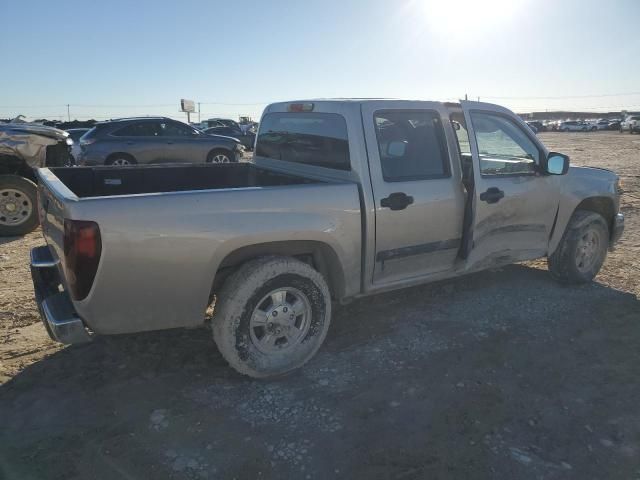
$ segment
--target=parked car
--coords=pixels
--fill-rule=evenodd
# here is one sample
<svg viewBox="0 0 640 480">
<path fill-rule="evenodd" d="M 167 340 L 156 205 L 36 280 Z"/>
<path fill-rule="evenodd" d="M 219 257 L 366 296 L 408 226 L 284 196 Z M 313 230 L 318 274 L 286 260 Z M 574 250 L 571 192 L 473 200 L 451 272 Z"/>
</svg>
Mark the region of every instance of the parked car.
<svg viewBox="0 0 640 480">
<path fill-rule="evenodd" d="M 592 129 L 592 126 L 582 121 L 565 121 L 560 123 L 558 130 L 562 132 L 577 131 L 588 131 Z"/>
<path fill-rule="evenodd" d="M 31 261 L 37 304 L 51 337 L 68 344 L 90 340 L 93 336 L 204 325 L 207 306 L 216 301 L 212 322 L 214 340 L 225 359 L 241 373 L 255 377 L 279 375 L 304 365 L 320 348 L 329 327 L 333 305 L 358 297 L 447 278 L 515 262 L 547 257 L 551 276 L 563 283 L 591 282 L 603 263 L 608 249 L 619 239 L 625 224 L 620 209 L 619 177 L 609 170 L 569 166 L 569 157 L 548 150 L 519 117 L 501 106 L 476 102 L 449 103 L 389 100 L 315 101 L 271 104 L 263 113 L 252 163 L 205 166 L 55 168 L 38 170 L 43 232 L 47 245 L 32 250 Z"/>
<path fill-rule="evenodd" d="M 252 127 L 252 124 L 241 124 L 231 119 L 221 118 L 211 118 L 206 121 L 208 128 L 219 127 L 229 127 L 235 130 L 243 131 L 241 132 L 245 133 L 249 133 Z"/>
<path fill-rule="evenodd" d="M 255 139 L 255 133 L 246 133 L 234 127 L 228 126 L 218 126 L 207 129 L 203 132 L 209 135 L 218 135 L 231 137 L 239 140 L 242 144 L 247 150 L 253 150 Z"/>
<path fill-rule="evenodd" d="M 71 147 L 71 155 L 74 162 L 79 157 L 80 151 L 80 146 L 79 141 L 82 136 L 90 130 L 90 128 L 74 128 L 72 129 L 67 129 L 66 132 L 69 133 L 69 137 L 73 140 L 73 144 Z"/>
<path fill-rule="evenodd" d="M 539 130 L 538 129 L 534 124 L 533 122 L 526 122 L 526 123 L 528 126 L 533 132 L 533 133 L 537 134 Z"/>
<path fill-rule="evenodd" d="M 534 131 L 535 133 L 547 131 L 547 127 L 541 121 L 537 121 L 533 120 L 535 121 L 527 121 L 527 123 L 530 127 L 534 127 L 535 129 Z"/>
<path fill-rule="evenodd" d="M 596 129 L 599 130 L 606 130 L 609 128 L 610 122 L 608 119 L 606 119 L 602 118 L 604 119 L 599 119 L 595 124 Z"/>
<path fill-rule="evenodd" d="M 621 122 L 620 131 L 621 132 L 629 131 L 627 132 L 632 133 L 640 132 L 640 116 L 631 115 L 633 116 L 627 116 L 623 122 Z"/>
<path fill-rule="evenodd" d="M 1 123 L 0 128 L 0 236 L 15 236 L 25 234 L 35 229 L 39 225 L 37 210 L 37 193 L 35 169 L 42 167 L 56 167 L 71 164 L 70 147 L 73 142 L 66 132 L 50 127 L 26 123 Z"/>
<path fill-rule="evenodd" d="M 610 120 L 606 130 L 615 130 L 619 131 L 621 127 L 621 120 L 619 119 Z"/>
<path fill-rule="evenodd" d="M 80 153 L 77 160 L 79 165 L 87 166 L 106 165 L 115 165 L 120 166 L 136 164 L 175 163 L 224 163 L 237 162 L 241 157 L 244 149 L 239 141 L 233 138 L 208 135 L 186 124 L 164 117 L 145 117 L 141 118 L 128 118 L 99 123 L 80 139 Z"/>
</svg>

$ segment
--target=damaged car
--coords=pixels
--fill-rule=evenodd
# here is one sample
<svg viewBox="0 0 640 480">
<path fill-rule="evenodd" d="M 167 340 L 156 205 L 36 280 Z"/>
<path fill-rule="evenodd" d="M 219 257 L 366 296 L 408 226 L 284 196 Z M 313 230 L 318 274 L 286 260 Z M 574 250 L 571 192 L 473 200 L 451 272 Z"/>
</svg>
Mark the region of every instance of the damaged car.
<svg viewBox="0 0 640 480">
<path fill-rule="evenodd" d="M 73 141 L 65 131 L 50 127 L 26 123 L 0 123 L 0 236 L 14 236 L 26 234 L 38 227 L 37 200 L 37 191 L 35 169 L 43 167 L 52 167 L 67 166 L 71 164 L 70 149 Z"/>
</svg>

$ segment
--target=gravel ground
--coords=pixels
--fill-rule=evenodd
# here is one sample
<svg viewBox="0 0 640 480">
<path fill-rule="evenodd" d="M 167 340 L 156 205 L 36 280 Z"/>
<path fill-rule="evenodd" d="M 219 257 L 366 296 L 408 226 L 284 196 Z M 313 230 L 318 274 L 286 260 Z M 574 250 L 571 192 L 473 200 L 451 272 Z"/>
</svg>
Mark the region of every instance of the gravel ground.
<svg viewBox="0 0 640 480">
<path fill-rule="evenodd" d="M 273 382 L 255 381 L 237 375 L 225 364 L 206 330 L 178 330 L 98 339 L 92 344 L 62 348 L 48 340 L 36 314 L 27 266 L 29 248 L 43 242 L 38 232 L 19 239 L 0 239 L 0 382 L 0 479 L 274 478 L 419 479 L 429 478 L 556 479 L 640 479 L 640 300 L 640 136 L 599 132 L 540 135 L 547 146 L 570 155 L 573 163 L 607 167 L 621 174 L 626 192 L 622 209 L 628 218 L 626 234 L 594 283 L 578 287 L 563 287 L 550 280 L 542 260 L 369 298 L 337 309 L 325 346 L 303 370 Z"/>
</svg>

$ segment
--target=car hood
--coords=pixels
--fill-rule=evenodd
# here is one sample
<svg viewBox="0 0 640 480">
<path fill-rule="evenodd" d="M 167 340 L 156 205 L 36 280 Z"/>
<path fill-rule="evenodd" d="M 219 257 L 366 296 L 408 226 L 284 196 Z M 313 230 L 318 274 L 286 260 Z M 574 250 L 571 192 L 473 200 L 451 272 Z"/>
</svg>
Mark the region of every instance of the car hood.
<svg viewBox="0 0 640 480">
<path fill-rule="evenodd" d="M 33 168 L 44 167 L 46 162 L 46 147 L 50 145 L 54 145 L 61 141 L 65 141 L 69 136 L 68 132 L 51 127 L 33 124 L 13 123 L 7 124 L 0 124 L 0 155 L 5 155 L 18 158 L 23 161 L 29 166 Z"/>
</svg>

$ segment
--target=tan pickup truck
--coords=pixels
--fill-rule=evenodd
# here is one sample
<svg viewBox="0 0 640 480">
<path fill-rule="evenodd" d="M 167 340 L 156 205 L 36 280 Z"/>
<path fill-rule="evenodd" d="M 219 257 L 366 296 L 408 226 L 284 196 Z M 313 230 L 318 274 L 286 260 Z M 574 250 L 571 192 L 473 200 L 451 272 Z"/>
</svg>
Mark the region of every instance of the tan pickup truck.
<svg viewBox="0 0 640 480">
<path fill-rule="evenodd" d="M 47 246 L 32 251 L 32 269 L 36 295 L 46 327 L 53 338 L 66 343 L 85 341 L 94 336 L 203 325 L 207 308 L 214 302 L 213 336 L 224 357 L 239 372 L 256 377 L 278 375 L 301 366 L 320 348 L 329 327 L 333 303 L 524 260 L 547 257 L 552 278 L 568 283 L 590 282 L 600 269 L 608 250 L 623 232 L 624 217 L 619 212 L 620 189 L 617 175 L 603 169 L 570 167 L 568 156 L 548 151 L 519 117 L 497 105 L 473 102 L 448 103 L 392 100 L 314 100 L 277 103 L 265 108 L 251 163 L 199 166 L 56 168 L 39 170 L 40 213 Z"/>
</svg>

